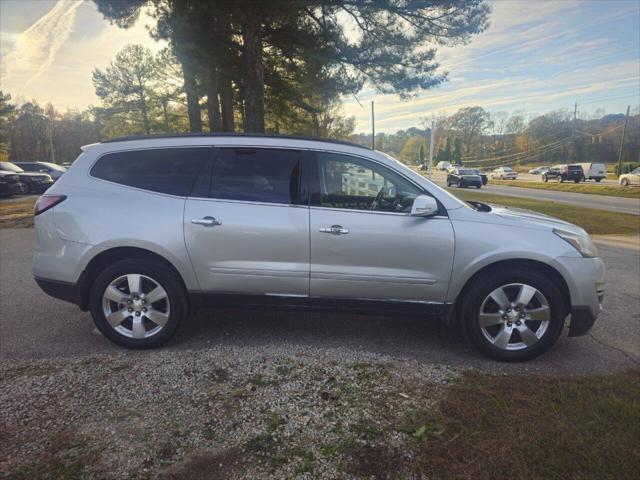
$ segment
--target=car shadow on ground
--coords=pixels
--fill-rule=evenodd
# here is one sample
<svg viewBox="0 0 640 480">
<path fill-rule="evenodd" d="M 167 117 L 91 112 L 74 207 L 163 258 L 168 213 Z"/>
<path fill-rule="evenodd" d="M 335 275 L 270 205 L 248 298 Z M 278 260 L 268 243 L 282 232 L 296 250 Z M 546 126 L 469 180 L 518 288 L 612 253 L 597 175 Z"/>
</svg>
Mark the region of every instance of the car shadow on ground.
<svg viewBox="0 0 640 480">
<path fill-rule="evenodd" d="M 220 309 L 216 310 L 203 310 L 183 323 L 177 334 L 166 347 L 172 349 L 200 349 L 216 345 L 255 349 L 257 354 L 268 355 L 272 346 L 277 345 L 294 354 L 319 353 L 326 349 L 337 348 L 362 352 L 368 354 L 385 355 L 403 360 L 445 364 L 457 367 L 468 367 L 497 372 L 532 372 L 565 374 L 584 373 L 608 369 L 607 356 L 591 337 L 568 339 L 565 331 L 555 346 L 539 358 L 523 363 L 509 364 L 488 359 L 466 344 L 456 327 L 446 327 L 436 319 L 325 313 L 264 311 Z M 584 362 L 587 350 L 590 362 Z"/>
</svg>

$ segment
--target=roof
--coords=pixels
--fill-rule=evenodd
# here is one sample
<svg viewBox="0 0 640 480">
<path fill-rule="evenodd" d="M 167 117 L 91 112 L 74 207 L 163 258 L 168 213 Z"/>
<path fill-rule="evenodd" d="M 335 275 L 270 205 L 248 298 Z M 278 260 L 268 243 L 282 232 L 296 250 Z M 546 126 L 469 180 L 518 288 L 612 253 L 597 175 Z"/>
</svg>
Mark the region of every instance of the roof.
<svg viewBox="0 0 640 480">
<path fill-rule="evenodd" d="M 263 134 L 255 133 L 221 133 L 187 133 L 165 134 L 135 135 L 113 138 L 100 142 L 103 143 L 113 143 L 127 141 L 131 141 L 151 139 L 191 138 L 196 137 L 209 137 L 218 138 L 231 137 L 262 138 L 269 138 L 297 140 L 304 140 L 318 142 L 323 142 L 351 146 L 371 150 L 369 147 L 351 142 L 320 137 L 289 135 Z"/>
</svg>

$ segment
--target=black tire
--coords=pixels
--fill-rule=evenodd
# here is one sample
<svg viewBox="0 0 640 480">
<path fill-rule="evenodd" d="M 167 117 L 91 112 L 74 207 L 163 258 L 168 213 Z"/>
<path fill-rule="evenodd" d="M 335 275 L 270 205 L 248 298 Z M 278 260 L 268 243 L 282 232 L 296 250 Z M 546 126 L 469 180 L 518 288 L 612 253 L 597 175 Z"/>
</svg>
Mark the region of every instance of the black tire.
<svg viewBox="0 0 640 480">
<path fill-rule="evenodd" d="M 629 184 L 629 180 L 627 178 L 623 178 L 620 182 L 620 183 L 623 187 L 627 187 Z"/>
<path fill-rule="evenodd" d="M 512 269 L 489 270 L 474 280 L 465 293 L 459 305 L 459 320 L 465 340 L 486 355 L 497 360 L 511 362 L 525 361 L 539 356 L 551 347 L 557 340 L 562 332 L 566 315 L 563 298 L 558 287 L 543 273 L 534 270 Z M 547 299 L 550 309 L 550 323 L 542 337 L 533 345 L 521 350 L 503 350 L 492 344 L 483 334 L 478 321 L 479 314 L 482 303 L 492 291 L 500 287 L 512 283 L 524 283 L 530 285 L 540 291 Z"/>
<path fill-rule="evenodd" d="M 142 258 L 128 258 L 119 261 L 109 266 L 97 276 L 91 287 L 90 294 L 90 309 L 95 325 L 105 337 L 117 344 L 130 349 L 144 349 L 157 347 L 168 341 L 174 334 L 182 320 L 188 316 L 189 310 L 187 296 L 181 280 L 171 268 L 158 261 Z M 144 275 L 151 278 L 159 284 L 167 293 L 170 304 L 169 318 L 163 328 L 157 333 L 147 338 L 135 339 L 123 335 L 110 326 L 105 317 L 102 304 L 104 291 L 114 280 L 121 276 L 134 273 Z"/>
<path fill-rule="evenodd" d="M 482 185 L 479 185 L 475 188 L 480 189 L 482 188 Z"/>
<path fill-rule="evenodd" d="M 548 177 L 544 176 L 542 178 L 543 182 L 546 182 L 544 183 L 548 182 Z"/>
<path fill-rule="evenodd" d="M 601 183 L 602 178 L 596 178 L 595 181 L 599 183 L 600 181 Z"/>
</svg>

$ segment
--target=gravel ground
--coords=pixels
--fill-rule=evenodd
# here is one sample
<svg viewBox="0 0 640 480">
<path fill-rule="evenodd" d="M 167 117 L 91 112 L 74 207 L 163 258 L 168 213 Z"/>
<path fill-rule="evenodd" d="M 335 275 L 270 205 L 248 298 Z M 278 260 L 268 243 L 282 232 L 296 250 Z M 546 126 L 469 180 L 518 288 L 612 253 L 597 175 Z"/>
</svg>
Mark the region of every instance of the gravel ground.
<svg viewBox="0 0 640 480">
<path fill-rule="evenodd" d="M 214 346 L 206 350 L 174 352 L 164 351 L 90 356 L 79 359 L 35 361 L 5 361 L 0 364 L 0 432 L 0 478 L 249 478 L 349 478 L 362 459 L 357 457 L 358 447 L 365 445 L 369 453 L 377 446 L 407 452 L 407 466 L 412 458 L 408 446 L 420 433 L 421 419 L 435 409 L 441 386 L 458 378 L 457 370 L 443 365 L 423 363 L 343 349 L 327 349 L 323 353 L 281 345 L 270 348 L 268 355 L 261 349 Z"/>
</svg>

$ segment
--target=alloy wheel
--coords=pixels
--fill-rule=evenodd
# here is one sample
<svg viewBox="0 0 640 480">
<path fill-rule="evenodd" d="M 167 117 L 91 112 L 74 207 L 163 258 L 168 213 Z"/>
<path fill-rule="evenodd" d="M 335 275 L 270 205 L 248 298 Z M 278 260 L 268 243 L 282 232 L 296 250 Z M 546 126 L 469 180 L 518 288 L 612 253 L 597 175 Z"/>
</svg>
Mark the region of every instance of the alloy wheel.
<svg viewBox="0 0 640 480">
<path fill-rule="evenodd" d="M 104 291 L 102 305 L 105 318 L 108 324 L 121 335 L 131 338 L 138 339 L 149 338 L 162 330 L 168 321 L 170 313 L 170 305 L 168 295 L 162 286 L 156 280 L 144 275 L 131 273 L 117 278 L 110 283 Z"/>
<path fill-rule="evenodd" d="M 544 295 L 536 288 L 526 284 L 518 283 L 513 283 L 496 288 L 482 302 L 478 316 L 479 326 L 484 337 L 496 347 L 502 350 L 521 350 L 531 347 L 539 342 L 549 327 L 551 316 L 550 306 Z"/>
</svg>

